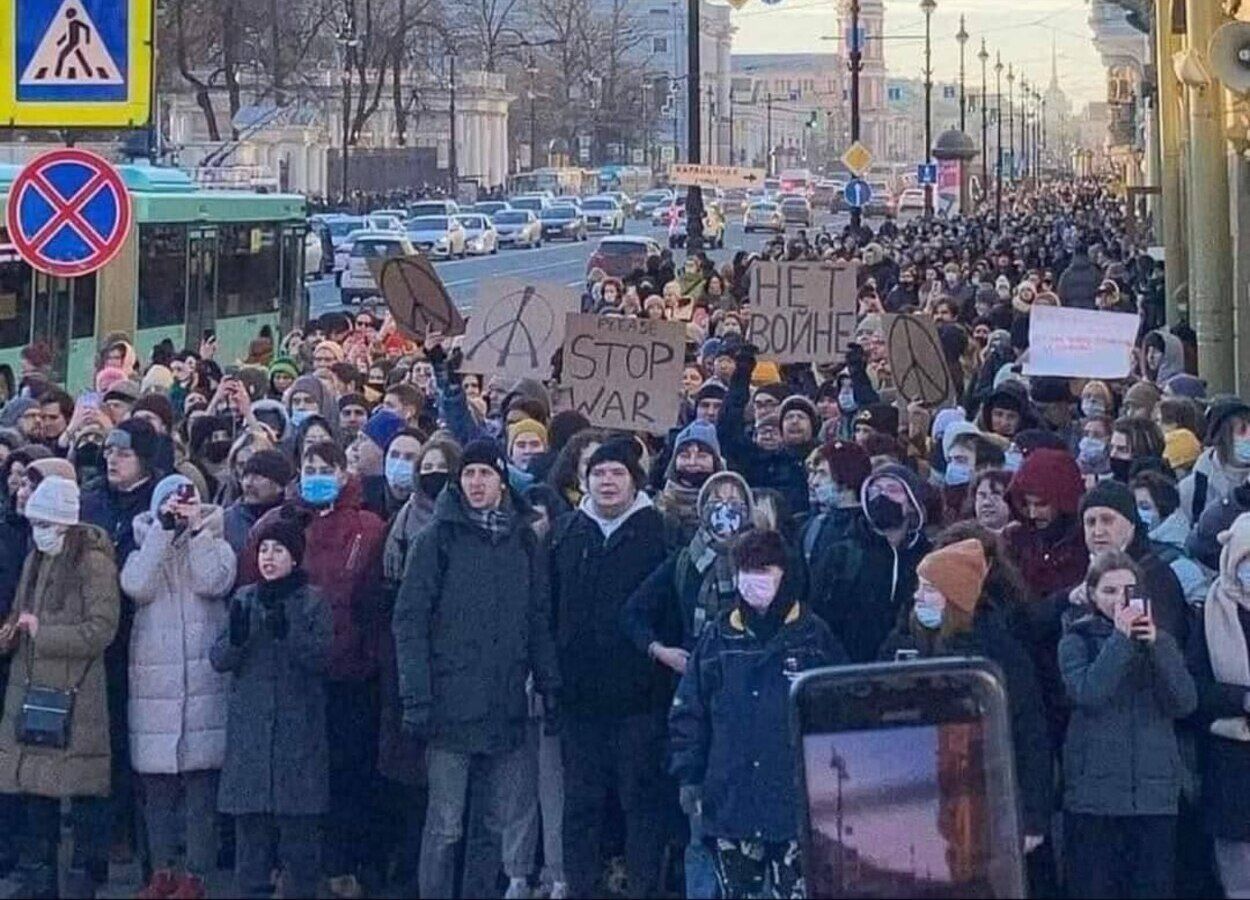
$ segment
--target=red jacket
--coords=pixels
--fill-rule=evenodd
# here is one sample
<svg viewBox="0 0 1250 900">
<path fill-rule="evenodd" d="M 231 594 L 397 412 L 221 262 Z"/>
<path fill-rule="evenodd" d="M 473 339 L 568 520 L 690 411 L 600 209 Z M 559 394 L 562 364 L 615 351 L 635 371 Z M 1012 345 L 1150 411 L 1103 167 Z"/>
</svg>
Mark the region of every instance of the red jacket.
<svg viewBox="0 0 1250 900">
<path fill-rule="evenodd" d="M 333 640 L 329 666 L 330 678 L 338 680 L 364 680 L 377 673 L 381 622 L 382 556 L 386 527 L 381 518 L 361 508 L 362 492 L 359 479 L 352 475 L 329 512 L 321 512 L 297 499 L 267 513 L 252 527 L 240 563 L 240 586 L 259 581 L 256 533 L 275 517 L 282 515 L 288 506 L 296 507 L 313 516 L 305 532 L 306 546 L 303 566 L 311 582 L 332 606 Z"/>
<path fill-rule="evenodd" d="M 1088 566 L 1088 553 L 1081 524 L 1069 516 L 1062 516 L 1050 527 L 1040 531 L 1019 522 L 1011 522 L 1002 534 L 1009 556 L 1018 568 L 1030 593 L 1029 600 L 1041 600 L 1053 592 L 1073 587 L 1084 579 Z"/>
</svg>

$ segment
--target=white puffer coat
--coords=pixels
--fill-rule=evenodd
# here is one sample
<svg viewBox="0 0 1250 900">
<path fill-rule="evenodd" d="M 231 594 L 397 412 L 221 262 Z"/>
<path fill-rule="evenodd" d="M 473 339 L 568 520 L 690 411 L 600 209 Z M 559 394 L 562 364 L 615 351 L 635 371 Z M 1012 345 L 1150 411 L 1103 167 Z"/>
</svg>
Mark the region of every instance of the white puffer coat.
<svg viewBox="0 0 1250 900">
<path fill-rule="evenodd" d="M 137 607 L 130 644 L 129 669 L 130 694 L 128 716 L 132 767 L 140 774 L 171 774 L 220 768 L 224 762 L 229 676 L 213 670 L 208 653 L 228 621 L 227 599 L 236 575 L 236 555 L 224 539 L 221 508 L 205 505 L 200 530 L 177 535 L 160 527 L 150 512 L 141 513 L 133 522 L 138 549 L 128 557 L 121 574 L 122 591 L 133 599 Z"/>
</svg>

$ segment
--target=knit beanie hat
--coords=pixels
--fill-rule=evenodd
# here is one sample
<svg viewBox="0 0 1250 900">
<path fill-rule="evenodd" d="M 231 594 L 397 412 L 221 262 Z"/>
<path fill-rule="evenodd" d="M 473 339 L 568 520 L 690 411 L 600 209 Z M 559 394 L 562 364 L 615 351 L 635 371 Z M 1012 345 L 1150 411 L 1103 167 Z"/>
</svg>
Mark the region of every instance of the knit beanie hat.
<svg viewBox="0 0 1250 900">
<path fill-rule="evenodd" d="M 345 357 L 343 348 L 336 342 L 329 340 L 323 340 L 314 347 L 313 353 L 314 357 L 317 351 L 326 350 L 334 356 L 336 362 L 342 362 Z"/>
<path fill-rule="evenodd" d="M 1195 463 L 1202 451 L 1202 446 L 1195 435 L 1187 429 L 1179 428 L 1168 432 L 1165 436 L 1165 445 L 1163 457 L 1173 469 L 1188 468 Z"/>
<path fill-rule="evenodd" d="M 1080 505 L 1080 513 L 1083 517 L 1087 510 L 1095 508 L 1108 508 L 1118 513 L 1136 527 L 1140 527 L 1140 520 L 1134 495 L 1128 486 L 1113 480 L 1104 480 L 1099 482 L 1085 494 Z"/>
<path fill-rule="evenodd" d="M 893 405 L 881 403 L 883 404 L 873 404 L 859 411 L 854 420 L 855 425 L 865 425 L 873 430 L 887 435 L 891 437 L 897 437 L 899 429 L 899 412 Z"/>
<path fill-rule="evenodd" d="M 254 453 L 244 465 L 242 471 L 244 476 L 251 475 L 259 476 L 280 486 L 286 486 L 294 476 L 293 466 L 284 453 L 275 449 L 262 449 Z"/>
<path fill-rule="evenodd" d="M 163 423 L 166 431 L 172 431 L 174 420 L 174 410 L 170 399 L 163 393 L 146 393 L 136 402 L 132 409 L 132 414 L 144 411 L 150 412 L 157 416 Z"/>
<path fill-rule="evenodd" d="M 766 387 L 780 387 L 784 396 L 785 389 L 781 382 L 781 372 L 777 363 L 770 360 L 759 360 L 751 374 L 751 384 Z"/>
<path fill-rule="evenodd" d="M 678 455 L 685 444 L 694 443 L 701 444 L 719 458 L 721 453 L 717 432 L 715 427 L 709 423 L 696 419 L 686 426 L 678 435 L 673 446 L 673 456 Z"/>
<path fill-rule="evenodd" d="M 258 525 L 255 545 L 258 551 L 264 541 L 276 541 L 286 548 L 293 560 L 296 568 L 302 565 L 305 552 L 305 541 L 304 524 L 299 517 L 280 513 L 273 516 L 269 516 Z"/>
<path fill-rule="evenodd" d="M 19 419 L 28 412 L 39 408 L 38 402 L 30 398 L 18 396 L 8 401 L 0 412 L 0 424 L 4 427 L 16 428 Z"/>
<path fill-rule="evenodd" d="M 1158 387 L 1151 382 L 1139 381 L 1127 390 L 1124 396 L 1123 405 L 1150 410 L 1156 406 L 1161 398 L 1161 393 Z"/>
<path fill-rule="evenodd" d="M 405 427 L 407 423 L 402 416 L 387 408 L 380 408 L 373 413 L 365 424 L 363 431 L 379 448 L 385 450 L 394 436 Z"/>
<path fill-rule="evenodd" d="M 347 408 L 353 406 L 362 408 L 368 411 L 370 406 L 363 395 L 355 392 L 351 392 L 343 395 L 338 398 L 337 405 L 337 409 L 341 412 Z"/>
<path fill-rule="evenodd" d="M 116 383 L 127 380 L 126 372 L 120 368 L 111 366 L 107 366 L 98 371 L 95 377 L 95 387 L 96 391 L 102 393 L 106 392 Z"/>
<path fill-rule="evenodd" d="M 146 469 L 150 471 L 158 460 L 160 449 L 159 436 L 151 424 L 141 419 L 128 418 L 115 427 L 106 441 L 106 447 L 115 447 L 132 450 Z"/>
<path fill-rule="evenodd" d="M 76 481 L 58 477 L 49 477 L 42 480 L 35 488 L 26 502 L 24 514 L 29 521 L 41 523 L 70 526 L 79 524 L 80 504 L 80 493 Z"/>
<path fill-rule="evenodd" d="M 1197 376 L 1184 373 L 1175 375 L 1165 383 L 1165 390 L 1168 394 L 1195 400 L 1203 399 L 1206 395 L 1207 385 L 1205 380 Z"/>
<path fill-rule="evenodd" d="M 781 417 L 777 411 L 772 411 L 759 416 L 755 419 L 754 428 L 757 433 L 765 428 L 769 427 L 774 428 L 780 431 L 781 425 Z"/>
<path fill-rule="evenodd" d="M 479 439 L 471 442 L 465 447 L 461 461 L 461 471 L 472 465 L 483 465 L 495 469 L 502 481 L 507 482 L 507 464 L 500 452 L 500 448 L 495 441 L 487 439 Z"/>
<path fill-rule="evenodd" d="M 143 378 L 141 384 L 141 389 L 144 394 L 153 393 L 166 393 L 172 388 L 174 381 L 173 373 L 168 367 L 161 365 L 152 365 Z"/>
<path fill-rule="evenodd" d="M 183 475 L 175 473 L 163 478 L 153 489 L 149 510 L 153 516 L 159 515 L 162 507 L 171 495 L 184 486 L 190 486 L 194 489 L 193 483 Z"/>
<path fill-rule="evenodd" d="M 557 452 L 565 446 L 572 436 L 583 430 L 591 427 L 589 420 L 581 413 L 574 410 L 563 410 L 553 416 L 548 427 L 550 439 L 550 448 L 553 452 Z"/>
<path fill-rule="evenodd" d="M 525 418 L 517 421 L 507 428 L 507 448 L 510 454 L 514 443 L 519 436 L 525 434 L 538 435 L 546 447 L 549 443 L 549 435 L 546 427 L 536 420 L 531 418 Z"/>
<path fill-rule="evenodd" d="M 114 383 L 103 393 L 103 400 L 119 399 L 132 404 L 138 400 L 142 393 L 141 385 L 132 380 L 125 379 Z"/>
<path fill-rule="evenodd" d="M 300 374 L 299 368 L 295 361 L 288 357 L 283 356 L 275 358 L 268 367 L 268 373 L 271 379 L 276 375 L 282 374 L 294 379 L 298 378 Z"/>
<path fill-rule="evenodd" d="M 917 575 L 938 590 L 952 606 L 968 614 L 974 613 L 988 572 L 988 565 L 981 541 L 970 538 L 931 552 L 922 559 L 917 567 Z"/>
<path fill-rule="evenodd" d="M 815 406 L 810 399 L 802 395 L 796 394 L 788 397 L 783 401 L 779 409 L 779 415 L 783 422 L 788 413 L 794 411 L 800 412 L 807 416 L 811 425 L 812 434 L 816 435 L 819 431 L 821 423 Z"/>
<path fill-rule="evenodd" d="M 29 463 L 27 469 L 36 472 L 41 478 L 57 477 L 77 482 L 77 474 L 73 465 L 68 460 L 53 456 L 44 458 L 38 458 Z"/>
<path fill-rule="evenodd" d="M 867 451 L 853 441 L 836 440 L 823 444 L 817 451 L 822 459 L 828 463 L 833 480 L 843 489 L 852 490 L 858 495 L 863 483 L 871 473 L 871 461 Z"/>
<path fill-rule="evenodd" d="M 710 380 L 702 385 L 694 397 L 694 402 L 696 405 L 703 400 L 707 399 L 724 400 L 727 395 L 727 390 L 724 385 L 714 380 Z"/>
<path fill-rule="evenodd" d="M 629 471 L 636 489 L 640 489 L 645 483 L 646 477 L 639 460 L 639 449 L 636 442 L 628 438 L 616 438 L 601 444 L 590 457 L 586 470 L 588 477 L 598 465 L 606 463 L 619 463 Z"/>
</svg>

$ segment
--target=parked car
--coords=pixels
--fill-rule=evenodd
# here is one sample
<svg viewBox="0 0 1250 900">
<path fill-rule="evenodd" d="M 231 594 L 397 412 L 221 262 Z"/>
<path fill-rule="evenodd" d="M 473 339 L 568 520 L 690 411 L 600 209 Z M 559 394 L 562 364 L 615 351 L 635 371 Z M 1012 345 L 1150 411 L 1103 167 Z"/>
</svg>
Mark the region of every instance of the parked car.
<svg viewBox="0 0 1250 900">
<path fill-rule="evenodd" d="M 901 194 L 897 202 L 897 212 L 899 216 L 923 215 L 925 208 L 925 192 L 923 188 L 913 188 L 906 188 Z"/>
<path fill-rule="evenodd" d="M 492 217 L 498 213 L 511 208 L 508 202 L 496 200 L 494 201 L 480 201 L 474 204 L 471 211 Z"/>
<path fill-rule="evenodd" d="M 370 267 L 370 262 L 397 255 L 410 255 L 416 252 L 412 243 L 404 233 L 373 232 L 360 235 L 352 244 L 348 265 L 338 278 L 344 304 L 355 303 L 364 298 L 377 295 L 379 290 Z"/>
<path fill-rule="evenodd" d="M 343 272 L 347 267 L 353 244 L 362 235 L 373 233 L 373 228 L 361 227 L 352 231 L 345 236 L 335 245 L 333 269 L 336 274 Z"/>
<path fill-rule="evenodd" d="M 597 196 L 585 199 L 581 207 L 588 229 L 605 230 L 613 234 L 624 233 L 625 213 L 616 200 L 607 196 Z"/>
<path fill-rule="evenodd" d="M 540 212 L 539 217 L 542 224 L 542 238 L 549 240 L 566 239 L 576 241 L 583 241 L 587 239 L 587 227 L 586 220 L 578 209 L 570 205 L 550 206 Z"/>
<path fill-rule="evenodd" d="M 544 197 L 536 195 L 524 195 L 510 199 L 509 204 L 512 209 L 519 209 L 531 211 L 537 215 L 544 209 L 550 205 L 549 201 Z"/>
<path fill-rule="evenodd" d="M 620 235 L 603 238 L 588 259 L 586 271 L 588 276 L 593 269 L 598 268 L 611 277 L 626 278 L 636 269 L 645 269 L 648 259 L 652 256 L 659 256 L 662 250 L 658 242 L 649 237 Z"/>
<path fill-rule="evenodd" d="M 744 228 L 747 234 L 758 230 L 766 230 L 783 233 L 785 229 L 785 218 L 778 204 L 768 201 L 758 201 L 749 205 L 744 215 Z"/>
<path fill-rule="evenodd" d="M 627 219 L 634 215 L 635 202 L 629 195 L 622 191 L 605 191 L 601 196 L 609 197 L 615 200 L 619 204 Z"/>
<path fill-rule="evenodd" d="M 455 217 L 464 230 L 466 252 L 471 255 L 484 255 L 497 253 L 498 247 L 498 236 L 490 218 L 481 214 L 462 214 Z"/>
<path fill-rule="evenodd" d="M 389 209 L 376 210 L 369 213 L 368 216 L 371 219 L 375 217 L 393 217 L 401 222 L 405 221 L 409 217 L 407 209 L 395 208 L 387 208 Z"/>
<path fill-rule="evenodd" d="M 736 189 L 733 189 L 725 191 L 720 203 L 720 207 L 726 215 L 736 215 L 744 213 L 748 202 L 748 196 L 746 190 Z"/>
<path fill-rule="evenodd" d="M 810 228 L 813 223 L 813 215 L 811 205 L 805 198 L 791 196 L 782 200 L 779 205 L 785 223 L 797 223 Z"/>
<path fill-rule="evenodd" d="M 407 236 L 417 249 L 427 254 L 431 259 L 448 258 L 454 256 L 464 258 L 466 254 L 466 237 L 464 229 L 454 216 L 433 215 L 414 218 L 407 223 Z"/>
<path fill-rule="evenodd" d="M 492 220 L 496 231 L 498 245 L 515 247 L 538 248 L 542 246 L 542 225 L 533 211 L 521 209 L 508 209 L 497 214 Z"/>
<path fill-rule="evenodd" d="M 869 181 L 872 194 L 871 198 L 863 211 L 865 215 L 874 216 L 881 216 L 895 213 L 895 203 L 893 194 L 886 182 L 882 181 Z"/>
<path fill-rule="evenodd" d="M 635 205 L 635 217 L 642 219 L 649 219 L 656 208 L 661 205 L 670 204 L 674 197 L 673 191 L 666 189 L 656 189 L 646 192 L 639 197 Z"/>
<path fill-rule="evenodd" d="M 461 211 L 458 203 L 454 200 L 444 199 L 443 200 L 423 201 L 412 204 L 408 209 L 408 218 L 413 219 L 426 216 L 453 216 Z"/>
<path fill-rule="evenodd" d="M 333 271 L 341 271 L 342 267 L 339 263 L 338 257 L 340 248 L 352 233 L 365 229 L 366 221 L 364 217 L 333 214 L 325 217 L 321 220 L 328 232 L 332 247 Z"/>
<path fill-rule="evenodd" d="M 366 217 L 367 225 L 370 229 L 378 231 L 399 232 L 404 231 L 404 217 L 380 213 L 371 213 Z"/>
</svg>

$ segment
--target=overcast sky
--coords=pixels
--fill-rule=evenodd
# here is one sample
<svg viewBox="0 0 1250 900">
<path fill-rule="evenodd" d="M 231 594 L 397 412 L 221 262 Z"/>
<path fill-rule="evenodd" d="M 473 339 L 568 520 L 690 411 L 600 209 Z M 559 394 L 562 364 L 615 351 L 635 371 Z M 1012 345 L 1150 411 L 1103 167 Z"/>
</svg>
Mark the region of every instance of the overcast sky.
<svg viewBox="0 0 1250 900">
<path fill-rule="evenodd" d="M 984 34 L 990 54 L 1002 50 L 1004 64 L 1011 62 L 1030 80 L 1047 85 L 1050 81 L 1052 36 L 1058 51 L 1060 84 L 1079 107 L 1088 101 L 1105 99 L 1105 73 L 1092 41 L 1087 0 L 938 0 L 932 23 L 934 79 L 958 79 L 959 52 L 955 39 L 961 12 L 971 37 L 967 51 L 969 87 L 979 89 L 979 62 L 974 58 Z M 749 0 L 741 10 L 732 14 L 737 29 L 733 51 L 745 53 L 830 51 L 838 45 L 819 37 L 836 33 L 837 0 L 782 0 L 771 6 L 760 0 Z M 885 59 L 891 74 L 921 77 L 924 58 L 924 17 L 917 0 L 886 0 L 886 36 L 919 36 L 921 40 L 888 40 Z M 988 76 L 993 91 L 993 59 Z"/>
</svg>

